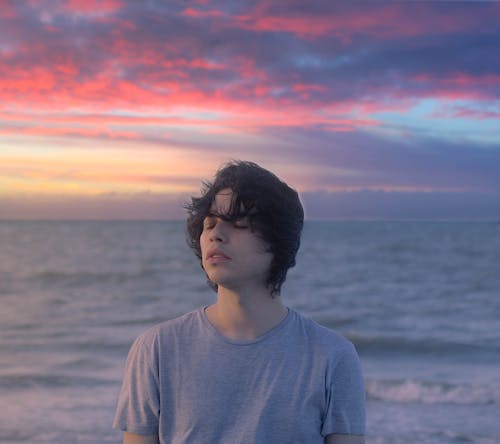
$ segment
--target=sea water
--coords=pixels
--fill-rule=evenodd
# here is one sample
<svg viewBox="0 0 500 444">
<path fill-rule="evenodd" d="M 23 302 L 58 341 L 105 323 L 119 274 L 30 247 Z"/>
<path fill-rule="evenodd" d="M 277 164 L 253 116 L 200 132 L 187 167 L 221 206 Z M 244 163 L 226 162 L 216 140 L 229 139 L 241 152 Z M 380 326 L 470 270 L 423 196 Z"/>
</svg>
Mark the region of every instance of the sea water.
<svg viewBox="0 0 500 444">
<path fill-rule="evenodd" d="M 363 365 L 367 397 L 367 443 L 500 443 L 500 225 L 493 223 L 368 222 L 307 222 L 296 267 L 290 271 L 282 292 L 285 303 L 349 338 L 356 345 Z M 150 326 L 214 301 L 215 294 L 207 286 L 199 263 L 186 245 L 183 222 L 10 222 L 0 222 L 0 443 L 79 443 L 92 444 L 121 442 L 121 433 L 110 429 L 126 357 L 133 338 Z"/>
</svg>

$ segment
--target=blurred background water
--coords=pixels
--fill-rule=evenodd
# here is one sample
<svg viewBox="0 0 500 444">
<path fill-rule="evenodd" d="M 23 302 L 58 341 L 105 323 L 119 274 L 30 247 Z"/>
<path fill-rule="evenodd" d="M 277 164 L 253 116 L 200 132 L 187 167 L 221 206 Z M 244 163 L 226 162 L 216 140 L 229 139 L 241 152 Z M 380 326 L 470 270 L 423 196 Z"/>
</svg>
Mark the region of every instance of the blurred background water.
<svg viewBox="0 0 500 444">
<path fill-rule="evenodd" d="M 350 338 L 355 343 L 363 364 L 367 393 L 367 443 L 500 443 L 500 225 L 495 223 L 355 222 L 307 221 L 296 267 L 290 271 L 282 292 L 285 303 Z M 0 231 L 0 443 L 119 443 L 122 434 L 110 429 L 127 351 L 134 337 L 152 325 L 214 301 L 215 295 L 207 286 L 200 265 L 185 243 L 183 222 L 64 222 L 2 221 Z"/>
</svg>

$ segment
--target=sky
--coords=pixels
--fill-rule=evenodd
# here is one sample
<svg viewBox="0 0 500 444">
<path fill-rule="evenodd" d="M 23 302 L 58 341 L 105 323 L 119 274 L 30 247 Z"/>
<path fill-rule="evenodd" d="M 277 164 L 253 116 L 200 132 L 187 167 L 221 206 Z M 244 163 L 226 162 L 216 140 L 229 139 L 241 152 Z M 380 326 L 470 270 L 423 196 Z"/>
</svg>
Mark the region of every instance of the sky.
<svg viewBox="0 0 500 444">
<path fill-rule="evenodd" d="M 299 191 L 308 219 L 371 219 L 500 220 L 500 2 L 403 1 L 193 0 L 32 0 L 16 1 L 0 0 L 0 219 L 174 219 L 184 217 L 183 202 L 200 191 L 202 181 L 210 180 L 219 166 L 232 159 L 252 160 L 275 173 Z"/>
</svg>

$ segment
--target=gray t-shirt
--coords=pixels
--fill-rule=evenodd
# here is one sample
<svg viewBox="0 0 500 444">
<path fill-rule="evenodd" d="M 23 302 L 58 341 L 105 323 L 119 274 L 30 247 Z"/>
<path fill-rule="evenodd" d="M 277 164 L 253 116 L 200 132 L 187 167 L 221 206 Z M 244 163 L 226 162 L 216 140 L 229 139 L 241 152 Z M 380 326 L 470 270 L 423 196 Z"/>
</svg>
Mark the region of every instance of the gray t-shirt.
<svg viewBox="0 0 500 444">
<path fill-rule="evenodd" d="M 257 339 L 249 341 L 230 340 L 219 333 L 206 317 L 204 307 L 154 327 L 143 334 L 135 341 L 129 353 L 114 423 L 114 428 L 138 434 L 159 434 L 161 444 L 199 443 L 210 444 L 248 444 L 323 443 L 326 436 L 333 433 L 363 435 L 365 430 L 365 395 L 359 359 L 352 344 L 343 337 L 290 309 L 286 318 L 277 326 Z"/>
</svg>

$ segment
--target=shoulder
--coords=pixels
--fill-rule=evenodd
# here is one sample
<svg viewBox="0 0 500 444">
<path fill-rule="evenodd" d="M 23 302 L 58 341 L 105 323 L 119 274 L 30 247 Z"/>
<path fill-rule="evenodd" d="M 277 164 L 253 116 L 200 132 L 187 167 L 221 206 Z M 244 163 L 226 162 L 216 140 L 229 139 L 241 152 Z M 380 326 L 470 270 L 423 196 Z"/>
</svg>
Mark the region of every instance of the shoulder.
<svg viewBox="0 0 500 444">
<path fill-rule="evenodd" d="M 203 327 L 195 326 L 200 324 L 201 312 L 202 308 L 196 310 L 175 318 L 165 321 L 150 328 L 142 333 L 135 339 L 130 348 L 127 357 L 126 367 L 135 369 L 144 368 L 150 369 L 153 373 L 157 373 L 162 361 L 162 355 L 167 351 L 171 357 L 188 349 L 191 342 L 199 342 L 192 334 L 193 330 L 197 328 L 200 333 Z"/>
<path fill-rule="evenodd" d="M 302 314 L 292 310 L 296 322 L 308 342 L 314 349 L 318 353 L 329 359 L 337 362 L 344 359 L 357 359 L 357 353 L 352 342 L 345 337 L 334 330 L 320 324 L 314 320 Z"/>
<path fill-rule="evenodd" d="M 345 337 L 334 330 L 318 323 L 318 322 L 296 311 L 292 310 L 296 322 L 306 335 L 313 340 L 320 346 L 323 346 L 328 348 L 349 349 L 354 345 Z"/>
<path fill-rule="evenodd" d="M 135 347 L 148 348 L 153 348 L 167 342 L 188 338 L 192 339 L 194 330 L 201 330 L 202 320 L 201 312 L 204 308 L 200 308 L 177 317 L 170 319 L 153 326 L 138 336 L 134 343 Z"/>
</svg>

